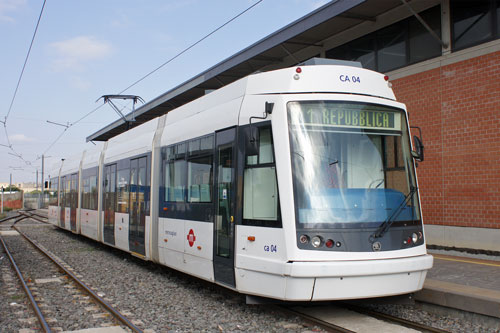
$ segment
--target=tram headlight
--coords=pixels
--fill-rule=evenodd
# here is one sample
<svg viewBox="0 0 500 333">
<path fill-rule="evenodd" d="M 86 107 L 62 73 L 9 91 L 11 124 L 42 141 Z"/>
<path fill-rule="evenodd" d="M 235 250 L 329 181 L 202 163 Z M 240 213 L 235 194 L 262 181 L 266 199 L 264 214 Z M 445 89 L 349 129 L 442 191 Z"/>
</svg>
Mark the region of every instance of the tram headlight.
<svg viewBox="0 0 500 333">
<path fill-rule="evenodd" d="M 413 233 L 412 236 L 412 242 L 415 243 L 417 242 L 419 238 L 417 233 Z"/>
<path fill-rule="evenodd" d="M 309 237 L 306 235 L 301 235 L 299 238 L 300 243 L 303 244 L 307 244 L 309 241 Z"/>
<path fill-rule="evenodd" d="M 317 236 L 316 236 L 312 238 L 311 243 L 313 246 L 313 247 L 317 248 L 321 245 L 322 241 L 321 237 Z"/>
</svg>

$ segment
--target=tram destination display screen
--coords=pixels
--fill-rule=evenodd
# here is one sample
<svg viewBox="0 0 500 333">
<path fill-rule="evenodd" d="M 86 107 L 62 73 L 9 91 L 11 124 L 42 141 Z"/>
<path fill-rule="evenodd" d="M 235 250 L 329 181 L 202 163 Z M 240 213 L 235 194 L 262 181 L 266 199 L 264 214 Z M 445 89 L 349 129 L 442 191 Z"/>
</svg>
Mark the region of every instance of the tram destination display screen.
<svg viewBox="0 0 500 333">
<path fill-rule="evenodd" d="M 315 126 L 327 126 L 344 127 L 359 128 L 374 129 L 397 130 L 401 130 L 400 116 L 399 112 L 388 111 L 387 108 L 382 109 L 376 106 L 369 105 L 345 104 L 334 104 L 308 103 L 304 103 L 301 108 L 302 116 L 300 119 L 305 124 Z"/>
</svg>

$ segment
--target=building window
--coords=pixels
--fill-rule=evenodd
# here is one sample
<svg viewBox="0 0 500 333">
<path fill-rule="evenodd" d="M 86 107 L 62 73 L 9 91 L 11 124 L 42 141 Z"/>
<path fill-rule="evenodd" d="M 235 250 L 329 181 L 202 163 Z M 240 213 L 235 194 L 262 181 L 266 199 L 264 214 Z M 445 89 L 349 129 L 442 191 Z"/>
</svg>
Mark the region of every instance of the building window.
<svg viewBox="0 0 500 333">
<path fill-rule="evenodd" d="M 328 58 L 361 62 L 364 68 L 375 70 L 381 72 L 386 72 L 441 55 L 441 45 L 414 16 L 406 19 L 367 35 L 330 50 L 326 52 L 326 57 Z M 441 17 L 440 6 L 437 6 L 420 13 L 419 14 L 437 35 L 441 36 Z"/>
<path fill-rule="evenodd" d="M 326 52 L 326 57 L 328 58 L 344 60 L 357 61 L 362 63 L 363 67 L 369 69 L 376 70 L 375 40 L 373 34 L 370 34 L 333 49 Z"/>
<path fill-rule="evenodd" d="M 495 13 L 496 17 L 496 38 L 499 38 L 500 36 L 500 1 L 498 1 L 497 0 Z"/>
<path fill-rule="evenodd" d="M 406 43 L 407 39 L 407 23 L 404 21 L 394 24 L 378 31 L 376 34 L 377 48 L 377 70 L 381 72 L 385 72 L 395 68 L 402 67 L 408 63 L 406 51 L 407 49 Z"/>
<path fill-rule="evenodd" d="M 491 40 L 498 38 L 499 34 L 498 31 L 499 11 L 500 1 L 494 0 L 475 0 L 471 1 L 450 1 L 452 33 L 452 46 L 453 50 L 461 49 L 479 44 Z"/>
<path fill-rule="evenodd" d="M 415 63 L 435 57 L 440 56 L 442 47 L 441 43 L 435 39 L 421 23 L 414 17 L 410 18 L 408 23 L 409 57 L 409 63 Z M 424 21 L 428 24 L 437 36 L 441 36 L 441 18 L 440 7 L 439 6 L 430 9 L 419 14 Z"/>
</svg>

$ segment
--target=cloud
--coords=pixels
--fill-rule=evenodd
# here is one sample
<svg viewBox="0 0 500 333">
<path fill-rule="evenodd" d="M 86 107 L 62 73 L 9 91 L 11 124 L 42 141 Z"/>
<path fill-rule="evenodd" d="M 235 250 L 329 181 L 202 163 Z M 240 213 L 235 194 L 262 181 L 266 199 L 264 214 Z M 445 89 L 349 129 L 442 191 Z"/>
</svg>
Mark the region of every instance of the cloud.
<svg viewBox="0 0 500 333">
<path fill-rule="evenodd" d="M 27 137 L 26 135 L 22 134 L 14 134 L 9 136 L 9 141 L 12 143 L 26 143 L 33 142 L 36 140 L 33 138 Z"/>
<path fill-rule="evenodd" d="M 52 64 L 53 68 L 58 71 L 67 70 L 82 70 L 86 64 L 92 61 L 105 58 L 112 54 L 113 48 L 110 43 L 98 40 L 92 36 L 79 36 L 64 41 L 56 42 L 49 44 L 50 48 L 55 52 L 56 57 Z"/>
<path fill-rule="evenodd" d="M 13 12 L 18 10 L 26 5 L 26 0 L 0 0 L 0 22 L 14 22 L 14 19 L 8 15 L 9 12 Z"/>
</svg>

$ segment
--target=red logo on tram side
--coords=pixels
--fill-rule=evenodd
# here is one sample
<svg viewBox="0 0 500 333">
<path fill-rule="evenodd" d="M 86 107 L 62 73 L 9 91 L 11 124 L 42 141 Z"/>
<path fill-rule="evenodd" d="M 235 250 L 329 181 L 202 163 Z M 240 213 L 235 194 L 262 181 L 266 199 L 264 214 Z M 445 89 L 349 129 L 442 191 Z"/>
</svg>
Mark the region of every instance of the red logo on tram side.
<svg viewBox="0 0 500 333">
<path fill-rule="evenodd" d="M 194 234 L 193 228 L 192 230 L 191 228 L 187 236 L 187 239 L 190 247 L 192 247 L 194 243 L 196 240 L 196 236 Z"/>
</svg>

